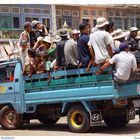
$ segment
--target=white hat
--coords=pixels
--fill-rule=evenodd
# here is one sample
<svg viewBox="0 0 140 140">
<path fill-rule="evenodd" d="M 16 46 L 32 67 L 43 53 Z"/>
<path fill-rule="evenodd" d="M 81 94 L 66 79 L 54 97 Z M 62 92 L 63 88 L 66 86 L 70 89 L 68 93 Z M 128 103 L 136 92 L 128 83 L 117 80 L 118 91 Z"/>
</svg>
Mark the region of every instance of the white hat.
<svg viewBox="0 0 140 140">
<path fill-rule="evenodd" d="M 130 30 L 130 32 L 137 31 L 138 31 L 138 28 L 136 27 L 131 27 Z"/>
<path fill-rule="evenodd" d="M 69 33 L 67 29 L 60 29 L 59 32 L 60 37 L 63 37 L 68 35 Z"/>
<path fill-rule="evenodd" d="M 33 20 L 31 23 L 32 27 L 33 27 L 38 24 L 41 24 L 41 21 Z"/>
<path fill-rule="evenodd" d="M 138 33 L 136 37 L 136 39 L 140 39 L 140 31 L 138 31 Z"/>
<path fill-rule="evenodd" d="M 96 23 L 97 21 L 97 25 L 94 27 L 99 28 L 100 28 L 108 24 L 109 22 L 103 17 L 99 17 L 101 18 L 97 18 Z"/>
<path fill-rule="evenodd" d="M 79 33 L 81 32 L 76 29 L 75 29 L 71 31 L 71 34 L 81 34 Z"/>
<path fill-rule="evenodd" d="M 52 42 L 52 38 L 49 36 L 45 36 L 43 40 L 43 41 L 51 44 Z"/>
<path fill-rule="evenodd" d="M 57 42 L 61 40 L 61 37 L 58 35 L 57 35 L 53 37 L 53 42 Z"/>
<path fill-rule="evenodd" d="M 43 39 L 43 37 L 39 36 L 37 39 L 37 41 L 42 41 Z"/>
<path fill-rule="evenodd" d="M 115 30 L 115 36 L 112 38 L 116 39 L 119 39 L 125 37 L 125 33 L 120 29 L 116 29 L 118 30 Z"/>
</svg>

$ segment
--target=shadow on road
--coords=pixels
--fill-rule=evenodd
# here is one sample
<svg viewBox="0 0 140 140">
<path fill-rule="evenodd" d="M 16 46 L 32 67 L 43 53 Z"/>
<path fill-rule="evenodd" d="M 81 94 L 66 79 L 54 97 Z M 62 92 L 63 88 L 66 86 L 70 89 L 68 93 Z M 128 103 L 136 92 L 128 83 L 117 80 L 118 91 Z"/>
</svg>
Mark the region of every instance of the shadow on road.
<svg viewBox="0 0 140 140">
<path fill-rule="evenodd" d="M 120 128 L 109 128 L 104 124 L 103 124 L 99 126 L 92 127 L 90 131 L 88 133 L 84 133 L 84 135 L 95 134 L 95 135 L 98 134 L 96 135 L 100 134 L 102 135 L 106 134 L 105 135 L 109 134 L 114 135 L 128 135 L 126 134 L 132 135 L 130 134 L 135 135 L 140 132 L 140 124 L 138 123 L 134 123 L 136 124 L 128 124 L 127 126 Z M 58 123 L 54 125 L 46 126 L 40 123 L 37 124 L 33 124 L 25 125 L 22 130 L 35 131 L 50 131 L 65 132 L 63 133 L 68 132 L 72 133 L 69 128 L 68 125 L 63 123 L 64 124 Z"/>
<path fill-rule="evenodd" d="M 24 129 L 28 130 L 26 129 L 33 131 L 41 131 L 39 130 L 44 131 L 48 131 L 46 130 L 51 131 L 64 131 L 62 132 L 67 131 L 68 133 L 69 129 L 67 125 L 68 124 L 62 124 L 58 123 L 53 125 L 49 125 L 49 126 L 41 124 L 42 123 L 38 124 L 40 123 L 36 124 L 32 124 L 26 125 L 28 124 L 24 125 L 23 129 L 26 130 Z"/>
</svg>

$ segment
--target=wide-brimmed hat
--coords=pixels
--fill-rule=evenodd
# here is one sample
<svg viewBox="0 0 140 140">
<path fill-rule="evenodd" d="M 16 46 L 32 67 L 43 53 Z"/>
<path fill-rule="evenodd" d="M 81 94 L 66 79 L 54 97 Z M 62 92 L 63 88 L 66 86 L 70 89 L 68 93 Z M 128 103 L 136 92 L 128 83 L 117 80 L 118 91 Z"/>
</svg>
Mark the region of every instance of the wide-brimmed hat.
<svg viewBox="0 0 140 140">
<path fill-rule="evenodd" d="M 43 37 L 39 36 L 37 39 L 37 41 L 43 41 Z"/>
<path fill-rule="evenodd" d="M 52 38 L 53 40 L 53 42 L 57 42 L 61 40 L 61 37 L 58 35 L 57 35 Z"/>
<path fill-rule="evenodd" d="M 97 18 L 96 22 L 97 22 L 96 26 L 94 27 L 99 28 L 100 28 L 108 24 L 109 22 L 103 17 L 99 17 L 101 18 Z"/>
<path fill-rule="evenodd" d="M 75 29 L 71 31 L 71 34 L 80 34 L 80 31 L 76 29 Z"/>
<path fill-rule="evenodd" d="M 52 42 L 52 38 L 49 36 L 45 36 L 42 41 L 46 42 L 51 44 Z"/>
<path fill-rule="evenodd" d="M 32 27 L 34 27 L 38 24 L 39 24 L 43 23 L 41 21 L 33 20 L 31 23 Z"/>
<path fill-rule="evenodd" d="M 120 29 L 117 29 L 115 32 L 115 36 L 112 38 L 116 39 L 119 39 L 125 37 L 125 33 Z"/>
<path fill-rule="evenodd" d="M 128 30 L 131 32 L 136 31 L 138 31 L 138 28 L 136 27 L 132 27 Z"/>
<path fill-rule="evenodd" d="M 126 42 L 122 42 L 119 47 L 119 50 L 122 51 L 123 51 L 127 48 L 129 48 L 129 46 Z"/>
<path fill-rule="evenodd" d="M 69 33 L 67 29 L 60 29 L 59 32 L 59 36 L 62 37 L 67 36 Z"/>
<path fill-rule="evenodd" d="M 138 33 L 136 37 L 136 39 L 140 39 L 140 31 L 138 31 Z"/>
</svg>

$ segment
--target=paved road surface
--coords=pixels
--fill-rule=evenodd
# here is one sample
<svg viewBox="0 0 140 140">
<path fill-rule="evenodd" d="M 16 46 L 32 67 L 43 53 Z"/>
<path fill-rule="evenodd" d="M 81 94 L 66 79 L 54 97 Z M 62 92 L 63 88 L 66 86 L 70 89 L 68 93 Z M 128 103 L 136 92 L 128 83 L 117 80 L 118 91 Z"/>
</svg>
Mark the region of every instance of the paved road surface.
<svg viewBox="0 0 140 140">
<path fill-rule="evenodd" d="M 123 128 L 113 129 L 109 128 L 104 124 L 92 128 L 89 133 L 74 133 L 70 132 L 69 128 L 68 127 L 66 122 L 66 118 L 61 118 L 56 125 L 50 126 L 44 126 L 36 120 L 32 120 L 30 124 L 25 126 L 24 127 L 22 130 L 2 130 L 0 127 L 0 136 L 84 136 L 104 136 L 104 135 L 108 136 L 117 135 L 122 136 L 124 135 L 135 136 L 133 135 L 137 136 L 139 135 L 140 137 L 140 123 L 138 123 L 138 115 L 135 120 L 131 121 L 130 122 L 127 126 Z"/>
</svg>

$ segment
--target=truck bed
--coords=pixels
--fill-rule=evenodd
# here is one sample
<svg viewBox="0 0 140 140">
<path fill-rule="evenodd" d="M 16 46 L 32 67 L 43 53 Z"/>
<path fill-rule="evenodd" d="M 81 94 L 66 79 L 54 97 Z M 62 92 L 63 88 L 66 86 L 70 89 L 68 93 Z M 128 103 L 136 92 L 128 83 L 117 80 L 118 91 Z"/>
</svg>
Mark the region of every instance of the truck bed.
<svg viewBox="0 0 140 140">
<path fill-rule="evenodd" d="M 108 100 L 114 98 L 116 96 L 114 88 L 114 83 L 112 79 L 112 75 L 109 70 L 105 71 L 105 73 L 101 75 L 97 76 L 94 75 L 96 68 L 91 68 L 90 72 L 86 72 L 86 69 L 82 69 L 66 70 L 54 72 L 51 73 L 51 81 L 47 81 L 47 75 L 46 73 L 38 74 L 33 75 L 30 79 L 28 76 L 24 77 L 25 82 L 24 87 L 25 85 L 25 100 L 27 104 L 34 103 L 46 102 L 48 103 L 52 102 L 54 103 L 67 101 L 65 102 L 74 101 L 95 100 Z"/>
</svg>

